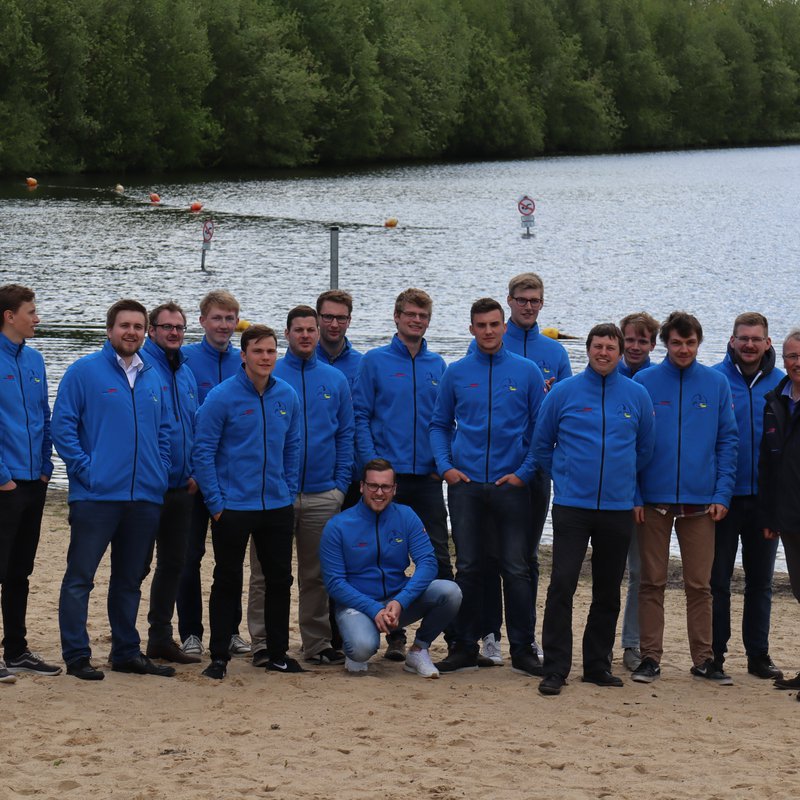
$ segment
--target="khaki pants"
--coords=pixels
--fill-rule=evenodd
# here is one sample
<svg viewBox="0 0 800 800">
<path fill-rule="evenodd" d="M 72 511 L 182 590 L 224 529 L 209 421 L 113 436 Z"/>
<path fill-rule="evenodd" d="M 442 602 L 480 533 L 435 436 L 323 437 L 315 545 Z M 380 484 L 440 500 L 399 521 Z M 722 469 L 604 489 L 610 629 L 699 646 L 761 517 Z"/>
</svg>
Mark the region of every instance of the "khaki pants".
<svg viewBox="0 0 800 800">
<path fill-rule="evenodd" d="M 649 657 L 659 664 L 663 653 L 664 612 L 664 595 L 668 572 L 670 536 L 674 524 L 680 548 L 686 601 L 687 628 L 692 661 L 697 667 L 713 656 L 712 645 L 712 601 L 710 589 L 710 578 L 715 549 L 715 525 L 708 514 L 697 517 L 674 518 L 671 514 L 662 515 L 650 506 L 645 506 L 645 524 L 636 527 L 641 560 L 641 576 L 639 598 L 640 650 L 643 658 Z"/>
<path fill-rule="evenodd" d="M 294 503 L 294 533 L 297 550 L 299 598 L 299 622 L 304 658 L 311 658 L 331 646 L 331 632 L 327 595 L 321 573 L 318 551 L 323 529 L 328 520 L 340 511 L 344 495 L 339 490 L 334 489 L 320 493 L 300 493 Z M 252 547 L 250 561 L 251 569 L 247 618 L 253 654 L 265 648 L 264 607 L 265 585 L 261 567 Z"/>
</svg>

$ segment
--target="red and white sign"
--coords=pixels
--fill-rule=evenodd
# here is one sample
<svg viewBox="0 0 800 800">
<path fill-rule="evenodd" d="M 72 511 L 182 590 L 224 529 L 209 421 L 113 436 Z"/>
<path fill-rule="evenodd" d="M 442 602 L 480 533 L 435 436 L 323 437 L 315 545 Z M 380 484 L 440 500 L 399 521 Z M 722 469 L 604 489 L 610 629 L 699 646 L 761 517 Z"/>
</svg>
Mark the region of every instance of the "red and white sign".
<svg viewBox="0 0 800 800">
<path fill-rule="evenodd" d="M 204 243 L 210 243 L 214 233 L 214 224 L 212 220 L 206 220 L 203 225 L 203 239 Z"/>
<path fill-rule="evenodd" d="M 527 217 L 533 214 L 535 210 L 535 203 L 533 199 L 527 195 L 523 195 L 518 201 L 517 205 L 520 214 Z"/>
</svg>

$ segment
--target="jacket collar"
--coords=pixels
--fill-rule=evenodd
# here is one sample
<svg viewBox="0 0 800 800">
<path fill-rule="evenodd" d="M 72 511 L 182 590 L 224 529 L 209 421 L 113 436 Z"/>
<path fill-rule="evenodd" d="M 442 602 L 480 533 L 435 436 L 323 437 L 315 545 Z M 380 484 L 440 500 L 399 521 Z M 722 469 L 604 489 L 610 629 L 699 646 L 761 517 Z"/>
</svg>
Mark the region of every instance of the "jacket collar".
<svg viewBox="0 0 800 800">
<path fill-rule="evenodd" d="M 14 342 L 1 332 L 0 333 L 0 348 L 13 357 L 17 356 L 25 346 L 25 340 L 18 344 Z"/>
<path fill-rule="evenodd" d="M 399 337 L 398 334 L 395 333 L 389 345 L 390 349 L 406 357 L 411 358 L 411 354 L 406 345 Z M 417 356 L 423 355 L 427 349 L 427 344 L 425 339 L 423 337 Z"/>
<path fill-rule="evenodd" d="M 240 366 L 240 370 L 236 373 L 235 378 L 247 391 L 251 392 L 257 396 L 260 396 L 251 380 L 246 372 L 244 362 Z M 270 374 L 264 393 L 265 396 L 276 383 L 275 378 Z"/>
<path fill-rule="evenodd" d="M 171 364 L 165 351 L 151 339 L 147 336 L 142 350 L 146 357 L 145 361 L 150 360 L 159 364 L 168 369 L 171 369 Z M 178 352 L 178 361 L 179 367 L 185 363 L 186 359 L 181 348 Z"/>
<path fill-rule="evenodd" d="M 496 353 L 490 355 L 481 350 L 476 344 L 473 354 L 478 363 L 489 365 L 490 363 L 493 365 L 497 365 L 509 358 L 509 352 L 504 344 Z"/>
<path fill-rule="evenodd" d="M 318 361 L 316 351 L 311 354 L 309 358 L 304 359 L 294 354 L 288 348 L 282 360 L 289 366 L 299 371 L 303 368 L 304 364 L 306 370 L 316 368 Z"/>
<path fill-rule="evenodd" d="M 611 385 L 615 383 L 619 380 L 620 376 L 618 369 L 614 369 L 609 375 L 602 376 L 589 365 L 587 364 L 584 371 L 584 375 L 592 384 L 600 385 L 604 383 L 607 385 Z"/>
<path fill-rule="evenodd" d="M 515 340 L 520 341 L 530 341 L 535 339 L 540 335 L 538 323 L 537 321 L 530 329 L 526 330 L 518 326 L 509 318 L 507 325 L 506 335 Z"/>
</svg>

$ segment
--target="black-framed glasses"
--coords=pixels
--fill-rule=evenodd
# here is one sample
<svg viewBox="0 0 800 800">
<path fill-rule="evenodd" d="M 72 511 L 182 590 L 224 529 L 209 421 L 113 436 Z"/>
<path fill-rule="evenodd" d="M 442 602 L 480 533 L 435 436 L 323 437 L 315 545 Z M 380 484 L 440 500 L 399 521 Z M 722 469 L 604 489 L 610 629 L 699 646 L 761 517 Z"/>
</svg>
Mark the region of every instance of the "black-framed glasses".
<svg viewBox="0 0 800 800">
<path fill-rule="evenodd" d="M 319 314 L 320 318 L 324 322 L 329 324 L 333 322 L 334 320 L 341 325 L 346 324 L 350 319 L 350 315 Z"/>
<path fill-rule="evenodd" d="M 788 361 L 796 361 L 800 359 L 800 353 L 789 353 L 787 354 L 783 354 L 783 358 Z"/>
<path fill-rule="evenodd" d="M 380 492 L 387 493 L 391 491 L 396 485 L 395 483 L 385 484 L 364 481 L 363 484 L 366 488 L 375 493 Z"/>
<path fill-rule="evenodd" d="M 523 308 L 529 305 L 532 308 L 538 308 L 542 306 L 543 301 L 541 298 L 537 298 L 511 297 L 518 307 Z"/>
<path fill-rule="evenodd" d="M 174 331 L 181 333 L 186 332 L 186 325 L 175 325 L 167 323 L 161 323 L 153 326 L 159 328 L 167 333 Z"/>
<path fill-rule="evenodd" d="M 755 336 L 738 336 L 738 335 L 734 337 L 737 342 L 744 344 L 750 343 L 755 344 L 760 344 L 766 341 L 765 337 Z"/>
<path fill-rule="evenodd" d="M 430 318 L 430 314 L 426 312 L 415 312 L 403 310 L 400 313 L 410 319 L 422 321 L 428 321 Z"/>
</svg>

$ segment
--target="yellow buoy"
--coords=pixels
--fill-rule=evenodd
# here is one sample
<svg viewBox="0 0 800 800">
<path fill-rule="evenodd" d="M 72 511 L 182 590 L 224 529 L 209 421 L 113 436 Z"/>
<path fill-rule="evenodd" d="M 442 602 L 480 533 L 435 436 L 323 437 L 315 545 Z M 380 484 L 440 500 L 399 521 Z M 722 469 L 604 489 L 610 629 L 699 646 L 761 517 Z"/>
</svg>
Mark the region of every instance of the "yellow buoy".
<svg viewBox="0 0 800 800">
<path fill-rule="evenodd" d="M 240 318 L 237 324 L 236 328 L 236 332 L 242 332 L 248 329 L 252 324 L 247 320 L 243 318 Z"/>
<path fill-rule="evenodd" d="M 394 217 L 390 217 L 385 221 L 384 226 L 388 228 L 394 228 L 396 227 L 398 223 L 398 219 Z"/>
<path fill-rule="evenodd" d="M 36 188 L 38 185 L 38 181 L 36 178 L 32 177 L 27 177 L 26 182 L 27 186 L 31 188 Z"/>
<path fill-rule="evenodd" d="M 580 337 L 567 334 L 560 332 L 558 328 L 552 327 L 540 328 L 540 333 L 552 339 L 563 339 L 568 340 L 579 339 Z"/>
</svg>

